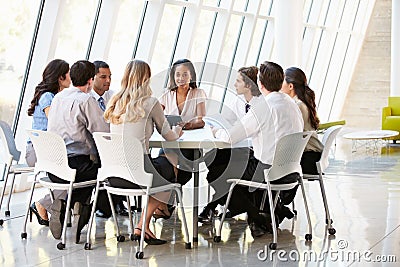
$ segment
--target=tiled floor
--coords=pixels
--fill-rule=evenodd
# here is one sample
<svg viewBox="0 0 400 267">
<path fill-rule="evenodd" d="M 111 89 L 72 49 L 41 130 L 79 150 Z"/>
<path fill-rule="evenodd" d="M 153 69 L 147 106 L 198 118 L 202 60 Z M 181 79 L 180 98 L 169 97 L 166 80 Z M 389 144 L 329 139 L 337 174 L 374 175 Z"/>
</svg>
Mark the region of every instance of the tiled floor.
<svg viewBox="0 0 400 267">
<path fill-rule="evenodd" d="M 351 141 L 338 137 L 336 150 L 332 155 L 325 182 L 331 212 L 337 232 L 336 236 L 326 235 L 323 207 L 318 182 L 305 182 L 313 226 L 313 240 L 307 243 L 304 236 L 307 232 L 307 225 L 300 193 L 296 198 L 297 220 L 285 220 L 279 227 L 278 250 L 273 254 L 269 251 L 265 251 L 265 246 L 271 241 L 272 235 L 267 235 L 253 240 L 243 216 L 224 222 L 221 243 L 213 243 L 213 226 L 199 226 L 199 243 L 190 250 L 185 250 L 179 212 L 174 214 L 170 220 L 153 222 L 154 231 L 158 236 L 169 241 L 165 246 L 145 246 L 145 260 L 136 260 L 135 255 L 138 248 L 138 242 L 128 241 L 117 243 L 113 220 L 96 219 L 95 233 L 92 237 L 92 251 L 83 250 L 84 242 L 75 245 L 71 231 L 69 231 L 66 250 L 58 251 L 55 245 L 60 241 L 54 240 L 48 228 L 39 226 L 37 222 L 28 223 L 28 240 L 21 240 L 20 236 L 24 217 L 26 192 L 13 195 L 11 210 L 11 217 L 7 218 L 0 230 L 0 266 L 181 266 L 367 266 L 400 266 L 400 145 L 391 145 L 389 151 L 384 147 L 378 149 L 378 153 L 374 154 L 369 150 L 361 148 L 355 153 L 351 153 Z M 123 232 L 128 233 L 128 220 L 120 217 Z M 184 192 L 184 203 L 190 206 L 190 188 Z M 186 210 L 190 232 L 192 212 L 188 207 Z M 46 191 L 40 188 L 35 196 L 35 200 Z M 4 219 L 4 209 L 0 213 Z M 362 255 L 361 260 L 356 255 Z"/>
</svg>

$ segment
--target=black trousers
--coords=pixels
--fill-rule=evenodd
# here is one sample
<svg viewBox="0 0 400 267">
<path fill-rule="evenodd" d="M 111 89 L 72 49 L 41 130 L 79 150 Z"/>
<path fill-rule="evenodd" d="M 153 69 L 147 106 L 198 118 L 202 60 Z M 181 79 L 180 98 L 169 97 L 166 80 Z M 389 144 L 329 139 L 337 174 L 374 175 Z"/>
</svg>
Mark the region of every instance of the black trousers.
<svg viewBox="0 0 400 267">
<path fill-rule="evenodd" d="M 316 163 L 317 162 L 320 160 L 322 152 L 309 151 L 305 151 L 302 155 L 301 161 L 301 165 L 303 174 L 318 174 Z"/>
<path fill-rule="evenodd" d="M 76 169 L 76 173 L 75 182 L 81 182 L 93 180 L 96 180 L 97 178 L 98 169 L 100 166 L 91 160 L 89 155 L 79 155 L 77 156 L 68 157 L 68 164 L 72 169 Z M 94 186 L 90 187 L 73 189 L 71 202 L 72 206 L 75 202 L 79 202 L 85 204 L 89 204 L 91 196 Z M 49 172 L 49 177 L 53 182 L 64 183 L 68 183 L 68 182 L 50 173 Z"/>
<path fill-rule="evenodd" d="M 234 190 L 233 190 L 229 206 L 228 207 L 231 212 L 233 216 L 242 213 L 247 212 L 248 216 L 248 222 L 255 221 L 259 213 L 263 194 L 264 194 L 265 190 L 252 189 L 248 187 L 242 186 L 235 186 Z M 242 175 L 242 179 L 250 181 L 259 182 L 265 182 L 264 174 L 264 170 L 270 168 L 271 166 L 263 163 L 258 160 L 251 155 L 243 176 Z M 298 181 L 299 176 L 297 173 L 293 173 L 272 182 L 270 183 L 274 184 L 289 183 Z M 285 199 L 285 203 L 293 201 L 297 187 L 292 191 L 289 197 L 293 197 L 291 200 Z M 275 210 L 275 214 L 280 215 L 280 208 L 283 204 L 279 201 Z M 265 203 L 263 211 L 269 211 L 269 202 L 267 196 Z"/>
<path fill-rule="evenodd" d="M 247 212 L 249 221 L 253 221 L 258 216 L 259 210 L 259 204 L 263 194 L 263 190 L 259 190 L 251 189 L 248 187 L 239 186 L 235 186 L 233 190 L 230 202 L 228 207 L 231 212 L 233 216 L 246 212 Z M 241 179 L 249 181 L 260 182 L 264 182 L 264 175 L 263 171 L 271 167 L 270 165 L 264 164 L 251 155 L 244 173 Z"/>
<path fill-rule="evenodd" d="M 213 149 L 204 156 L 204 160 L 208 169 L 207 177 L 206 178 L 210 186 L 212 186 L 215 191 L 212 201 L 208 205 L 208 209 L 215 209 L 218 204 L 224 205 L 226 201 L 226 197 L 230 186 L 227 182 L 227 179 L 235 178 L 240 178 L 244 175 L 250 156 L 254 154 L 250 148 L 234 148 L 232 149 Z"/>
</svg>

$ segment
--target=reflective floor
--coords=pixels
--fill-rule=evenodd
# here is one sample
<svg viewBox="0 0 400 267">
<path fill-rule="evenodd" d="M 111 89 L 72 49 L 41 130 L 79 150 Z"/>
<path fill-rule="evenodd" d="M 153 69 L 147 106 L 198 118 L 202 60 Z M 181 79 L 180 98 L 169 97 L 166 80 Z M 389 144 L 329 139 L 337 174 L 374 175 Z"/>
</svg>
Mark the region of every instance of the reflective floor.
<svg viewBox="0 0 400 267">
<path fill-rule="evenodd" d="M 113 220 L 97 218 L 92 237 L 92 251 L 83 250 L 84 242 L 75 245 L 71 229 L 69 229 L 66 249 L 62 251 L 57 250 L 56 246 L 59 241 L 53 238 L 48 227 L 40 226 L 35 219 L 27 227 L 28 238 L 22 241 L 20 237 L 26 206 L 27 192 L 13 194 L 11 214 L 0 228 L 0 266 L 192 266 L 400 266 L 400 145 L 392 145 L 378 144 L 377 148 L 361 147 L 352 153 L 351 141 L 338 137 L 336 149 L 331 154 L 330 165 L 326 172 L 325 183 L 333 224 L 337 232 L 335 236 L 329 236 L 326 232 L 324 211 L 318 182 L 305 182 L 306 189 L 313 227 L 312 241 L 308 242 L 304 239 L 308 229 L 301 195 L 299 190 L 295 203 L 299 215 L 293 220 L 286 220 L 279 226 L 278 249 L 274 252 L 268 251 L 267 246 L 272 241 L 272 235 L 265 235 L 259 238 L 253 239 L 247 226 L 244 215 L 224 222 L 221 243 L 213 243 L 214 226 L 199 225 L 199 244 L 192 244 L 192 250 L 185 250 L 180 212 L 176 212 L 169 220 L 152 222 L 152 228 L 158 237 L 168 240 L 167 244 L 159 246 L 146 246 L 144 251 L 145 259 L 137 260 L 134 255 L 138 249 L 138 242 L 129 240 L 128 218 L 118 217 L 127 241 L 118 243 L 115 236 L 115 226 Z M 184 201 L 190 232 L 192 232 L 191 190 L 189 183 L 184 192 Z M 207 187 L 203 186 L 201 190 L 201 203 L 204 203 Z M 37 199 L 47 191 L 43 189 L 38 189 L 33 199 Z M 215 220 L 215 226 L 219 226 L 219 221 Z M 201 178 L 204 185 L 204 171 Z M 3 208 L 0 217 L 4 218 Z M 86 234 L 85 227 L 82 234 Z"/>
</svg>

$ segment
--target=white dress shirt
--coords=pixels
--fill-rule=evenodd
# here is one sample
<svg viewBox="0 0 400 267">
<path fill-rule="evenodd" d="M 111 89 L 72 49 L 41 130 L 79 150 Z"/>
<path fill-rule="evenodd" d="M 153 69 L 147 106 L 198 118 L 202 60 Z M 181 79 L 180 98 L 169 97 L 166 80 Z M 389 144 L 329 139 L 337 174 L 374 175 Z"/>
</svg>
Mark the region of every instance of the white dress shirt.
<svg viewBox="0 0 400 267">
<path fill-rule="evenodd" d="M 106 105 L 107 105 L 110 99 L 111 99 L 115 92 L 111 90 L 109 90 L 105 91 L 105 92 L 102 96 L 99 95 L 92 89 L 89 94 L 95 98 L 97 102 L 101 96 L 104 99 L 105 106 Z"/>
<path fill-rule="evenodd" d="M 232 112 L 227 112 L 226 119 L 229 122 L 233 125 L 239 120 L 245 116 L 246 114 L 246 104 L 249 104 L 251 110 L 251 106 L 258 105 L 256 104 L 265 100 L 262 96 L 263 95 L 257 96 L 253 96 L 248 103 L 243 95 L 237 95 L 233 104 L 232 108 Z"/>
<path fill-rule="evenodd" d="M 302 132 L 304 124 L 300 110 L 294 101 L 286 94 L 279 92 L 272 92 L 265 96 L 261 96 L 261 101 L 251 107 L 249 112 L 238 121 L 233 127 L 228 130 L 220 129 L 216 132 L 216 137 L 226 142 L 236 143 L 246 138 L 251 137 L 255 158 L 266 164 L 272 165 L 274 155 L 277 141 L 285 135 L 297 132 Z"/>
</svg>

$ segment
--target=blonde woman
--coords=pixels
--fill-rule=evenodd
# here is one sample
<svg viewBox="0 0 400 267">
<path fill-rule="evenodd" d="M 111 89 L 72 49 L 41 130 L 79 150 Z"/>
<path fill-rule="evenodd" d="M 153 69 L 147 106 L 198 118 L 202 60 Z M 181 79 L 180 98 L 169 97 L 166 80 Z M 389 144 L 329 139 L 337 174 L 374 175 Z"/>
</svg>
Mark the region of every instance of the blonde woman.
<svg viewBox="0 0 400 267">
<path fill-rule="evenodd" d="M 105 119 L 110 122 L 110 132 L 123 134 L 127 137 L 134 137 L 138 139 L 142 142 L 145 154 L 144 161 L 146 171 L 153 173 L 153 186 L 158 186 L 170 182 L 174 182 L 176 178 L 173 167 L 166 157 L 151 158 L 149 151 L 149 139 L 153 133 L 155 127 L 160 134 L 168 141 L 177 140 L 182 134 L 182 128 L 178 126 L 171 130 L 168 123 L 165 118 L 161 105 L 156 98 L 152 97 L 152 91 L 149 85 L 150 81 L 151 73 L 150 67 L 146 62 L 138 60 L 132 60 L 127 65 L 121 83 L 121 89 L 109 102 L 104 115 Z M 156 209 L 166 209 L 166 203 L 171 193 L 165 192 L 149 198 L 146 226 L 145 242 L 150 245 L 160 245 L 167 242 L 158 238 L 150 231 L 149 226 L 150 220 L 152 215 Z M 109 181 L 111 185 L 120 187 L 131 188 L 137 188 L 137 185 L 116 177 L 111 177 Z M 143 213 L 138 224 L 134 231 L 134 235 L 137 239 L 140 238 L 140 231 L 143 221 Z"/>
</svg>

